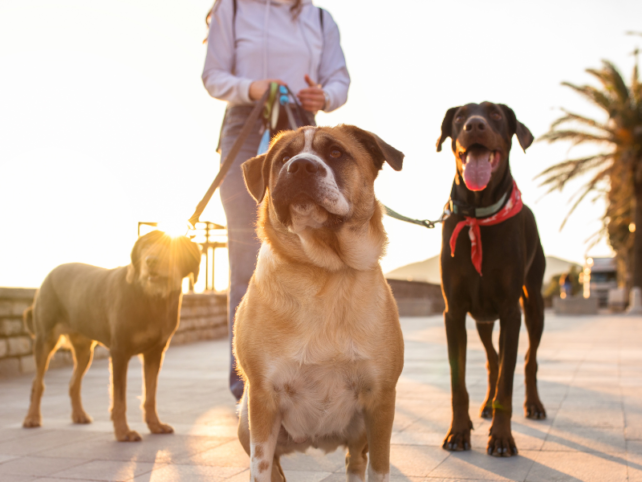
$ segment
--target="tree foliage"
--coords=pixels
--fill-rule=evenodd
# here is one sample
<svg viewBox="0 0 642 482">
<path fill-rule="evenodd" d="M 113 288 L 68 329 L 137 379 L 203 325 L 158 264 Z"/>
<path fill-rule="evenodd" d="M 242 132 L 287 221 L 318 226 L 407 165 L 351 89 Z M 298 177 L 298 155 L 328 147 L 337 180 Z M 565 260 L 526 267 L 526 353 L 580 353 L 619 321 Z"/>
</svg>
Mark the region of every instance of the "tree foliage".
<svg viewBox="0 0 642 482">
<path fill-rule="evenodd" d="M 539 175 L 548 191 L 562 190 L 569 181 L 581 177 L 587 180 L 572 197 L 572 205 L 563 222 L 563 226 L 582 200 L 592 193 L 605 198 L 607 207 L 603 219 L 601 234 L 608 236 L 609 243 L 617 254 L 622 275 L 632 266 L 631 256 L 635 237 L 642 234 L 642 226 L 634 233 L 629 232 L 629 227 L 635 220 L 636 195 L 642 194 L 642 85 L 639 80 L 637 62 L 634 68 L 629 86 L 612 62 L 604 61 L 601 69 L 586 69 L 599 82 L 600 86 L 583 85 L 579 86 L 566 82 L 562 83 L 607 114 L 602 122 L 564 109 L 563 115 L 552 124 L 550 130 L 539 139 L 550 142 L 568 142 L 572 145 L 591 145 L 596 150 L 594 154 L 565 160 L 548 168 Z M 642 208 L 642 197 L 638 203 Z"/>
</svg>

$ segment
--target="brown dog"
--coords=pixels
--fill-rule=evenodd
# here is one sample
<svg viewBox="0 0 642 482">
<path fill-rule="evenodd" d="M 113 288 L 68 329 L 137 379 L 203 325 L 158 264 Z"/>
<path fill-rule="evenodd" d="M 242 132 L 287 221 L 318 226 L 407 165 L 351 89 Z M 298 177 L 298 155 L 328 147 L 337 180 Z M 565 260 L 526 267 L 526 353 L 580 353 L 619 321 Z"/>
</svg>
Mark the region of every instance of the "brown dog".
<svg viewBox="0 0 642 482">
<path fill-rule="evenodd" d="M 487 450 L 490 455 L 509 456 L 518 454 L 511 431 L 512 389 L 521 320 L 520 299 L 523 307 L 530 345 L 526 356 L 525 375 L 526 394 L 525 411 L 527 418 L 545 418 L 546 413 L 538 394 L 536 378 L 537 368 L 536 355 L 543 329 L 544 317 L 541 290 L 545 266 L 545 259 L 533 214 L 529 208 L 521 205 L 521 197 L 510 173 L 509 158 L 512 136 L 516 135 L 523 150 L 531 145 L 533 137 L 529 130 L 517 120 L 512 109 L 504 105 L 485 102 L 450 108 L 443 121 L 441 135 L 437 143 L 438 152 L 447 137 L 451 137 L 457 170 L 451 196 L 450 215 L 444 223 L 441 256 L 442 289 L 446 305 L 445 319 L 451 375 L 453 417 L 451 427 L 442 446 L 448 450 L 469 450 L 472 424 L 469 415 L 469 399 L 465 384 L 466 348 L 466 314 L 470 313 L 474 319 L 488 358 L 488 389 L 486 399 L 481 408 L 481 417 L 492 419 Z M 499 359 L 492 343 L 493 322 L 498 319 L 500 323 Z"/>
<path fill-rule="evenodd" d="M 243 163 L 246 186 L 261 206 L 258 233 L 263 243 L 247 294 L 236 312 L 234 346 L 240 372 L 246 383 L 240 409 L 239 438 L 250 458 L 252 482 L 285 481 L 279 461 L 281 455 L 314 447 L 329 451 L 347 445 L 346 468 L 349 481 L 365 481 L 367 455 L 370 451 L 369 481 L 389 480 L 390 441 L 395 408 L 395 387 L 403 366 L 403 341 L 396 305 L 379 265 L 387 240 L 382 223 L 382 207 L 374 197 L 374 182 L 385 161 L 400 171 L 404 155 L 372 134 L 352 126 L 343 125 L 335 128 L 308 127 L 280 134 L 267 153 Z"/>
<path fill-rule="evenodd" d="M 129 428 L 126 419 L 126 382 L 128 361 L 133 355 L 142 354 L 144 361 L 145 400 L 144 404 L 145 420 L 152 433 L 172 433 L 172 427 L 160 422 L 156 409 L 156 386 L 164 352 L 179 323 L 182 279 L 191 274 L 198 276 L 200 260 L 200 248 L 185 237 L 173 238 L 159 231 L 153 231 L 138 239 L 133 248 L 129 266 L 109 270 L 79 263 L 65 264 L 56 268 L 46 277 L 35 298 L 34 305 L 25 311 L 25 322 L 30 332 L 35 336 L 34 351 L 36 370 L 31 396 L 31 404 L 23 425 L 28 428 L 41 426 L 40 402 L 44 389 L 44 377 L 50 357 L 57 347 L 61 336 L 65 334 L 73 349 L 74 369 L 69 388 L 72 406 L 72 419 L 74 423 L 91 423 L 91 419 L 84 411 L 81 401 L 81 381 L 92 360 L 94 345 L 98 342 L 110 349 L 112 382 L 112 417 L 116 439 L 120 441 L 141 441 L 140 435 Z"/>
</svg>

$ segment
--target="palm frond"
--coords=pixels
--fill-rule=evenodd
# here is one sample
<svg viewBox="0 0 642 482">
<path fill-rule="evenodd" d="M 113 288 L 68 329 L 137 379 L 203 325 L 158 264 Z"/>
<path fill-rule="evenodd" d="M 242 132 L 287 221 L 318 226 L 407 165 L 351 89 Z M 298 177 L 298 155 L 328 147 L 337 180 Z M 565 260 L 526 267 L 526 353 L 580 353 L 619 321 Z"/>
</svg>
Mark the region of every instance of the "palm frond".
<svg viewBox="0 0 642 482">
<path fill-rule="evenodd" d="M 595 69 L 588 69 L 585 71 L 596 77 L 602 84 L 606 91 L 615 95 L 618 102 L 622 104 L 628 103 L 629 97 L 629 90 L 621 75 L 615 66 L 610 62 L 606 60 L 603 60 L 603 68 L 599 70 Z"/>
<path fill-rule="evenodd" d="M 597 129 L 610 135 L 614 135 L 613 131 L 608 125 L 587 117 L 568 111 L 564 109 L 560 109 L 566 114 L 554 121 L 551 125 L 550 130 L 553 130 L 560 125 L 565 123 L 572 122 L 577 122 L 586 126 Z"/>
<path fill-rule="evenodd" d="M 596 88 L 588 85 L 580 86 L 567 82 L 562 82 L 562 85 L 570 88 L 574 90 L 585 97 L 594 104 L 606 111 L 609 115 L 614 106 L 612 100 L 602 92 Z"/>
<path fill-rule="evenodd" d="M 542 187 L 548 186 L 547 194 L 557 190 L 562 191 L 566 183 L 604 164 L 604 163 L 612 160 L 612 154 L 605 154 L 591 157 L 566 161 L 550 167 L 535 177 L 537 178 L 544 177 L 539 186 Z M 613 166 L 610 161 L 604 170 L 608 170 Z"/>
<path fill-rule="evenodd" d="M 573 145 L 577 145 L 585 142 L 608 143 L 614 143 L 616 138 L 614 137 L 590 133 L 584 131 L 568 129 L 569 130 L 551 130 L 540 137 L 538 141 L 546 141 L 550 143 L 562 140 L 572 142 Z"/>
<path fill-rule="evenodd" d="M 582 201 L 594 188 L 596 184 L 605 179 L 608 175 L 611 168 L 610 166 L 596 174 L 585 186 L 576 193 L 577 198 L 575 202 L 565 217 L 560 227 L 560 231 L 562 230 L 571 215 Z"/>
</svg>

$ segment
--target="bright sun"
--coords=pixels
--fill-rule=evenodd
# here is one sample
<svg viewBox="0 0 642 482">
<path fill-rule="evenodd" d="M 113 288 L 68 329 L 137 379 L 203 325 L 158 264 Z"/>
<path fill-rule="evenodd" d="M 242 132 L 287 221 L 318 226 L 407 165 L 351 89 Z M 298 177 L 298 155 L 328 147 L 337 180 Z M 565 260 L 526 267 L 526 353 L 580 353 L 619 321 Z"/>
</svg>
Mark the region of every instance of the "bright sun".
<svg viewBox="0 0 642 482">
<path fill-rule="evenodd" d="M 185 236 L 188 232 L 189 228 L 188 222 L 185 220 L 169 220 L 163 221 L 158 223 L 158 229 L 173 237 Z"/>
</svg>

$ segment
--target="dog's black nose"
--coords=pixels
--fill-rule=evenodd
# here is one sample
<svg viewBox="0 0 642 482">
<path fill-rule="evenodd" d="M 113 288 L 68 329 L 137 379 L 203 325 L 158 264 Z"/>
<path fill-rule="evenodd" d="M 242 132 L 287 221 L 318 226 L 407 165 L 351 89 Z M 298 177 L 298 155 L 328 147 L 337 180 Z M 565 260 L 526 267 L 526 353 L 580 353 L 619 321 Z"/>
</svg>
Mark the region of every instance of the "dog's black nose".
<svg viewBox="0 0 642 482">
<path fill-rule="evenodd" d="M 477 117 L 478 118 L 473 118 L 468 120 L 464 126 L 464 130 L 468 132 L 473 131 L 483 131 L 485 130 L 487 126 L 485 121 Z"/>
<path fill-rule="evenodd" d="M 154 256 L 147 256 L 145 259 L 146 264 L 150 267 L 152 267 L 158 264 L 158 257 Z"/>
<path fill-rule="evenodd" d="M 304 158 L 300 158 L 290 163 L 287 168 L 287 172 L 292 174 L 297 173 L 303 174 L 307 173 L 309 174 L 313 174 L 318 172 L 320 167 L 317 163 L 311 160 Z"/>
</svg>

